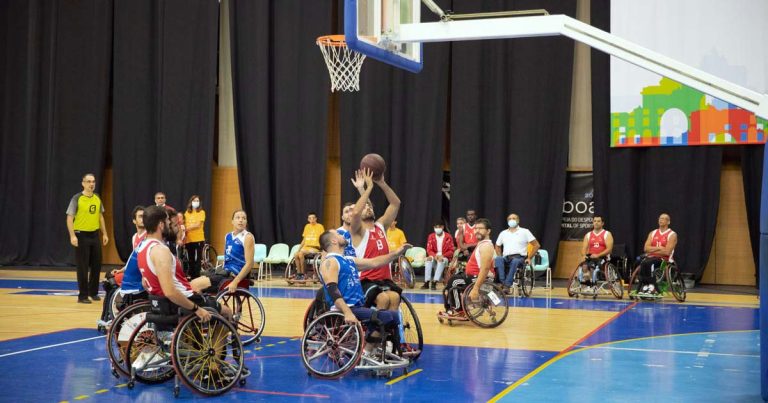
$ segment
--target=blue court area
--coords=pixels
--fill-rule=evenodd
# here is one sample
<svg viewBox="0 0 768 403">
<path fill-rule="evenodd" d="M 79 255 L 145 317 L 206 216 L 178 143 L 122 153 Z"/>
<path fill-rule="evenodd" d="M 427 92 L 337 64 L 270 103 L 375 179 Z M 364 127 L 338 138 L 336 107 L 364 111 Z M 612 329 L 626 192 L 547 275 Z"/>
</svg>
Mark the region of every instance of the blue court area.
<svg viewBox="0 0 768 403">
<path fill-rule="evenodd" d="M 301 362 L 298 338 L 265 337 L 260 344 L 249 346 L 245 356 L 252 373 L 245 386 L 217 398 L 201 398 L 183 386 L 179 400 L 231 401 L 238 400 L 303 401 L 483 401 L 494 399 L 502 401 L 656 401 L 737 402 L 760 401 L 758 312 L 755 308 L 689 305 L 672 302 L 635 302 L 626 300 L 550 298 L 509 298 L 510 305 L 518 309 L 532 309 L 544 316 L 550 309 L 610 311 L 612 317 L 585 334 L 570 347 L 562 351 L 540 351 L 470 347 L 432 344 L 440 335 L 431 335 L 420 359 L 410 368 L 408 377 L 398 370 L 392 378 L 376 377 L 367 372 L 354 372 L 341 380 L 321 380 L 309 377 Z M 173 401 L 173 382 L 158 385 L 137 384 L 132 391 L 125 386 L 127 380 L 112 377 L 105 349 L 105 338 L 93 329 L 71 329 L 64 331 L 0 342 L 0 365 L 6 374 L 0 382 L 6 401 L 104 401 L 117 402 L 140 401 Z M 53 295 L 77 288 L 74 281 L 0 280 L 0 286 L 16 294 Z M 252 288 L 259 297 L 309 300 L 315 295 L 312 289 L 275 288 Z M 407 293 L 409 300 L 421 304 L 443 304 L 441 295 L 434 293 Z M 460 329 L 440 328 L 440 331 L 466 331 L 469 338 L 484 337 L 484 330 L 467 325 Z M 435 320 L 432 316 L 423 316 L 423 324 Z M 526 326 L 517 320 L 509 326 Z M 514 310 L 508 320 L 515 321 Z"/>
<path fill-rule="evenodd" d="M 610 402 L 643 401 L 696 402 L 760 402 L 759 355 L 759 331 L 754 331 L 740 332 L 714 332 L 680 335 L 662 336 L 601 344 L 575 350 L 561 357 L 503 397 L 500 401 L 550 402 L 554 399 L 565 402 L 603 401 Z"/>
<path fill-rule="evenodd" d="M 545 352 L 442 346 L 426 346 L 423 355 L 411 369 L 410 376 L 394 383 L 387 384 L 404 374 L 398 370 L 392 379 L 376 377 L 367 372 L 358 372 L 339 380 L 320 380 L 308 376 L 300 360 L 298 338 L 265 337 L 260 345 L 250 346 L 245 359 L 252 373 L 245 386 L 220 397 L 204 399 L 183 388 L 180 400 L 230 401 L 247 399 L 280 401 L 291 400 L 380 401 L 422 401 L 430 399 L 439 399 L 445 401 L 473 401 L 486 400 L 552 357 L 555 353 Z M 3 388 L 4 396 L 23 398 L 28 401 L 71 401 L 89 399 L 114 402 L 151 401 L 165 401 L 173 399 L 171 382 L 159 385 L 138 385 L 131 391 L 125 385 L 125 379 L 116 379 L 111 374 L 105 350 L 105 339 L 89 329 L 74 329 L 67 331 L 9 341 L 0 343 L 0 366 L 13 377 L 5 377 Z"/>
</svg>

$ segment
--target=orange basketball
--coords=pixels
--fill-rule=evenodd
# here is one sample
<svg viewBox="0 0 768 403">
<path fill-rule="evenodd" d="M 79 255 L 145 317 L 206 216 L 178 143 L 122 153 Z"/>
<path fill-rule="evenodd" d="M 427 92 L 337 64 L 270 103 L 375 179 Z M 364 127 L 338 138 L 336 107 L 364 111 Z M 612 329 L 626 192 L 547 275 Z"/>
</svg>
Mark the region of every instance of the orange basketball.
<svg viewBox="0 0 768 403">
<path fill-rule="evenodd" d="M 373 174 L 373 178 L 377 180 L 381 178 L 386 169 L 386 162 L 379 154 L 371 153 L 363 157 L 360 163 L 360 169 L 369 169 Z"/>
</svg>

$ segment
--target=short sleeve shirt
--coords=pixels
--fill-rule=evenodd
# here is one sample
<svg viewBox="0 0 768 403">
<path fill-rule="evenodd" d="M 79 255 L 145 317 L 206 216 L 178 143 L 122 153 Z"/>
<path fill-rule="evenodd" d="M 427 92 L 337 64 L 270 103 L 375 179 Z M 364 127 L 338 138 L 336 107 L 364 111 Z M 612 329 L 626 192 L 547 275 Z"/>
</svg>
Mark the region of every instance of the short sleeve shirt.
<svg viewBox="0 0 768 403">
<path fill-rule="evenodd" d="M 302 235 L 304 242 L 304 247 L 312 247 L 320 249 L 319 238 L 325 230 L 322 224 L 317 223 L 315 224 L 306 224 Z"/>
<path fill-rule="evenodd" d="M 80 192 L 72 197 L 67 209 L 66 214 L 74 217 L 74 224 L 73 226 L 75 231 L 97 231 L 100 227 L 100 217 L 105 211 L 100 197 L 95 192 L 92 196 L 87 196 Z"/>
<path fill-rule="evenodd" d="M 502 247 L 502 255 L 505 256 L 518 254 L 521 255 L 526 256 L 528 252 L 527 249 L 528 244 L 536 239 L 529 230 L 521 227 L 519 227 L 514 233 L 507 230 L 502 231 L 497 238 L 496 245 Z"/>
<path fill-rule="evenodd" d="M 204 228 L 204 223 L 206 219 L 206 212 L 202 209 L 198 211 L 193 210 L 184 212 L 185 223 L 188 228 L 190 225 L 200 223 L 201 225 L 199 228 L 192 230 L 187 231 L 186 242 L 201 242 L 205 241 Z"/>
<path fill-rule="evenodd" d="M 407 242 L 404 232 L 398 228 L 393 229 L 387 229 L 386 233 L 388 244 L 390 251 L 396 250 L 400 247 Z"/>
</svg>

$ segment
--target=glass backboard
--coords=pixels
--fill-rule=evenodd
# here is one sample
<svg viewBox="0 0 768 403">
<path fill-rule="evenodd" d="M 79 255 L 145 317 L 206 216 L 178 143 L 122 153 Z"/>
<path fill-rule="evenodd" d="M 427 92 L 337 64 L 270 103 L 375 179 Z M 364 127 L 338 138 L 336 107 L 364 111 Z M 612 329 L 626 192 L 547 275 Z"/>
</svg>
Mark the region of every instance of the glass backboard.
<svg viewBox="0 0 768 403">
<path fill-rule="evenodd" d="M 345 40 L 349 48 L 375 59 L 415 73 L 422 70 L 422 43 L 395 43 L 391 39 L 399 33 L 400 24 L 411 24 L 420 22 L 421 0 L 345 0 L 344 19 Z"/>
</svg>

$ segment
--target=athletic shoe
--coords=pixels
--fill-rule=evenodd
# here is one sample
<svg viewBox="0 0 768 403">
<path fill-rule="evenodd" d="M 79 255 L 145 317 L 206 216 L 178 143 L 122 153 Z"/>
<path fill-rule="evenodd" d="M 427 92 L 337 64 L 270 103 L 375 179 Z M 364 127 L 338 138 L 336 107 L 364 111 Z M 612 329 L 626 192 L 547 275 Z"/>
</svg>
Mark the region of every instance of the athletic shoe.
<svg viewBox="0 0 768 403">
<path fill-rule="evenodd" d="M 648 286 L 647 292 L 650 293 L 655 293 L 656 291 L 655 287 L 652 284 Z"/>
<path fill-rule="evenodd" d="M 300 281 L 305 280 L 305 275 L 301 273 L 296 275 L 295 280 L 299 280 Z"/>
<path fill-rule="evenodd" d="M 424 283 L 421 287 L 421 289 L 425 289 L 423 290 L 429 289 L 430 285 L 430 282 L 428 281 Z"/>
<path fill-rule="evenodd" d="M 83 298 L 85 299 L 78 299 L 77 303 L 87 304 L 91 304 L 92 302 L 87 298 Z"/>
<path fill-rule="evenodd" d="M 644 285 L 641 290 L 641 292 L 645 293 L 648 292 L 649 288 L 649 285 Z"/>
<path fill-rule="evenodd" d="M 419 350 L 411 346 L 410 344 L 406 343 L 402 343 L 400 346 L 401 355 L 405 357 L 416 356 L 419 352 Z"/>
<path fill-rule="evenodd" d="M 97 295 L 89 297 L 94 301 L 99 301 L 102 299 Z"/>
<path fill-rule="evenodd" d="M 436 290 L 436 283 L 437 282 L 433 281 L 431 283 L 430 289 L 432 290 Z"/>
</svg>

